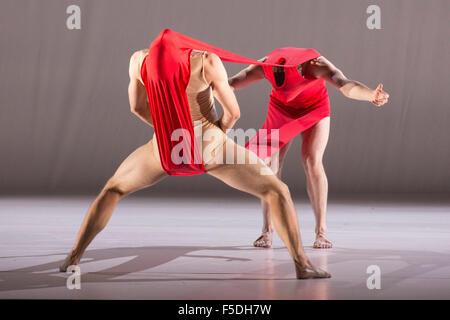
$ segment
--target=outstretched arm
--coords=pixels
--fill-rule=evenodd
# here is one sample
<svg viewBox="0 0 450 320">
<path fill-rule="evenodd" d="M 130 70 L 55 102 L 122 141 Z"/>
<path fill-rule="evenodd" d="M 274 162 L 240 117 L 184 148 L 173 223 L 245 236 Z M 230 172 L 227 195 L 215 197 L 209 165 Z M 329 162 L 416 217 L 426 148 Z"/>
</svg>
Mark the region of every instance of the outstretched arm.
<svg viewBox="0 0 450 320">
<path fill-rule="evenodd" d="M 134 53 L 130 59 L 129 72 L 130 80 L 128 90 L 128 94 L 131 112 L 138 116 L 142 120 L 151 126 L 153 125 L 150 109 L 147 100 L 147 96 L 146 92 L 145 87 L 141 81 L 140 72 L 140 66 L 142 61 L 146 54 L 145 50 L 141 50 Z"/>
<path fill-rule="evenodd" d="M 228 80 L 229 84 L 233 90 L 237 90 L 245 87 L 264 78 L 264 72 L 262 66 L 258 65 L 251 65 L 246 68 L 242 70 Z M 268 58 L 266 56 L 258 61 L 264 62 Z"/>
<path fill-rule="evenodd" d="M 223 114 L 219 122 L 221 129 L 225 132 L 227 130 L 232 128 L 240 116 L 240 111 L 238 103 L 234 93 L 228 82 L 228 78 L 227 73 L 221 61 L 217 55 L 210 53 L 208 53 L 205 59 L 204 65 L 205 79 L 209 82 L 212 87 L 214 95 L 221 105 L 223 109 Z"/>
<path fill-rule="evenodd" d="M 383 105 L 388 101 L 389 95 L 388 93 L 382 90 L 383 86 L 380 82 L 376 89 L 371 89 L 357 81 L 349 79 L 344 75 L 342 71 L 337 68 L 329 61 L 325 57 L 321 56 L 304 64 L 303 71 L 306 78 L 322 78 L 337 88 L 348 98 L 372 102 L 374 105 L 379 106 Z"/>
</svg>

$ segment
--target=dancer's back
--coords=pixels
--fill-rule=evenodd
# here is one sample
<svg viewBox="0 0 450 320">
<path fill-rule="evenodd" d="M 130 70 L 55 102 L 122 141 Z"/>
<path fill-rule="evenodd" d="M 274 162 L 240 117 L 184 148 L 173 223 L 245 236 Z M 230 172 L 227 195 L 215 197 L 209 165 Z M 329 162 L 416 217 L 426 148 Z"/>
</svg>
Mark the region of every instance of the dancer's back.
<svg viewBox="0 0 450 320">
<path fill-rule="evenodd" d="M 205 77 L 205 69 L 204 65 L 205 61 L 208 57 L 208 53 L 200 51 L 192 51 L 190 59 L 191 67 L 191 73 L 186 92 L 189 102 L 191 117 L 192 121 L 202 121 L 202 123 L 210 122 L 211 123 L 218 121 L 218 119 L 214 103 L 213 91 L 211 85 Z"/>
<path fill-rule="evenodd" d="M 187 96 L 190 114 L 194 129 L 194 134 L 198 144 L 202 146 L 203 153 L 202 157 L 205 164 L 210 164 L 218 162 L 223 163 L 224 150 L 222 149 L 226 141 L 226 135 L 218 126 L 218 118 L 214 100 L 213 89 L 210 82 L 206 79 L 205 70 L 205 64 L 211 65 L 211 60 L 218 59 L 216 55 L 201 51 L 193 50 L 190 55 L 190 76 L 186 88 L 186 96 Z M 140 69 L 145 67 L 145 62 L 148 57 L 148 50 L 142 50 L 135 54 L 137 56 L 134 62 L 135 67 Z M 155 135 L 152 139 L 156 149 L 159 147 Z M 141 76 L 142 72 L 139 73 L 139 81 L 144 84 Z M 204 138 L 207 134 L 210 137 L 214 136 L 214 139 Z"/>
</svg>

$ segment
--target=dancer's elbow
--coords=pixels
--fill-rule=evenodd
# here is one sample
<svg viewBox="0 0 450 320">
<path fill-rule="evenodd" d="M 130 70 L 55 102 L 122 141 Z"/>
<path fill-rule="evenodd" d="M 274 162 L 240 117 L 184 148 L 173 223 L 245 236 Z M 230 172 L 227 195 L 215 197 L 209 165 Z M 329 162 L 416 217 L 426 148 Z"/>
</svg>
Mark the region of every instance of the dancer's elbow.
<svg viewBox="0 0 450 320">
<path fill-rule="evenodd" d="M 134 104 L 130 104 L 130 112 L 134 115 L 138 117 L 141 117 L 142 115 L 142 111 L 140 107 L 138 106 L 140 105 Z"/>
<path fill-rule="evenodd" d="M 139 116 L 141 112 L 140 113 L 140 109 L 138 105 L 134 104 L 130 104 L 130 112 L 135 115 Z"/>
<path fill-rule="evenodd" d="M 348 79 L 345 81 L 343 81 L 339 83 L 338 84 L 339 91 L 346 97 L 349 98 L 353 97 L 352 96 L 351 92 L 353 88 L 357 85 L 354 80 L 348 80 Z"/>
<path fill-rule="evenodd" d="M 230 114 L 230 118 L 234 121 L 240 120 L 239 119 L 241 115 L 240 114 L 240 110 L 233 110 Z"/>
<path fill-rule="evenodd" d="M 233 78 L 229 78 L 228 81 L 228 83 L 231 89 L 234 91 L 237 89 L 236 86 L 235 79 Z"/>
</svg>

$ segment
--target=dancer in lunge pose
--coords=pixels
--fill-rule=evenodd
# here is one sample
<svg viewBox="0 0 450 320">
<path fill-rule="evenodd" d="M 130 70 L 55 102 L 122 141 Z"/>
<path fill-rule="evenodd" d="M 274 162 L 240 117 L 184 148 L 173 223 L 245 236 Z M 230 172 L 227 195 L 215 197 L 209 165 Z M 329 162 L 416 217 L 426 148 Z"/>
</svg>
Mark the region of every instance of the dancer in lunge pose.
<svg viewBox="0 0 450 320">
<path fill-rule="evenodd" d="M 249 150 L 236 144 L 226 136 L 225 131 L 233 126 L 241 114 L 233 91 L 229 85 L 226 71 L 219 57 L 228 61 L 246 63 L 261 63 L 256 61 L 235 55 L 166 29 L 152 43 L 149 50 L 137 51 L 131 58 L 129 72 L 130 77 L 129 92 L 129 99 L 132 111 L 148 124 L 154 127 L 156 133 L 151 140 L 131 153 L 122 163 L 89 208 L 77 237 L 76 242 L 60 269 L 64 271 L 71 265 L 78 264 L 88 246 L 98 233 L 106 226 L 118 201 L 130 193 L 153 185 L 170 175 L 184 175 L 206 173 L 221 180 L 232 187 L 257 196 L 267 204 L 275 227 L 293 259 L 297 278 L 302 279 L 331 277 L 328 273 L 313 266 L 304 251 L 300 236 L 296 212 L 287 186 L 274 175 L 262 175 L 260 171 L 269 170 L 262 160 Z M 245 158 L 245 164 L 225 164 L 228 150 L 233 150 L 234 158 Z M 215 109 L 213 96 L 219 101 L 223 108 L 223 115 L 219 120 Z M 203 152 L 208 149 L 208 154 L 200 152 L 198 146 L 201 142 Z M 215 139 L 205 139 L 205 135 L 211 136 L 211 132 Z M 180 161 L 180 143 L 183 151 Z"/>
</svg>

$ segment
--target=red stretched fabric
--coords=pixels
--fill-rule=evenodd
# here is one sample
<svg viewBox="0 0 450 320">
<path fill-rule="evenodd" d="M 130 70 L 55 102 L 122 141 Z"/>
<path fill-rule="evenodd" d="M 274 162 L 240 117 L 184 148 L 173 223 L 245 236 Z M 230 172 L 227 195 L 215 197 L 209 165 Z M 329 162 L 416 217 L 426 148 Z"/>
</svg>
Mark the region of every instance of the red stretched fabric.
<svg viewBox="0 0 450 320">
<path fill-rule="evenodd" d="M 263 67 L 266 79 L 272 84 L 272 91 L 270 97 L 266 120 L 260 131 L 247 143 L 246 147 L 255 152 L 262 158 L 269 156 L 280 148 L 301 132 L 311 127 L 323 118 L 330 116 L 330 105 L 327 91 L 324 79 L 306 79 L 302 77 L 298 71 L 296 66 L 312 59 L 319 57 L 320 53 L 313 49 L 296 48 L 288 47 L 274 50 L 267 57 L 266 61 L 269 65 L 263 65 Z M 272 68 L 270 64 L 283 62 L 282 61 L 286 62 L 284 83 L 279 86 L 276 83 Z M 279 129 L 275 135 L 272 131 L 274 129 Z"/>
<path fill-rule="evenodd" d="M 194 133 L 186 91 L 190 76 L 190 54 L 193 49 L 215 53 L 224 61 L 247 64 L 269 65 L 274 66 L 275 64 L 264 63 L 234 54 L 165 28 L 150 45 L 149 53 L 145 58 L 141 68 L 141 76 L 146 89 L 159 150 L 162 168 L 170 175 L 193 175 L 205 172 L 201 154 L 198 148 Z M 186 154 L 181 154 L 184 160 L 180 163 L 171 158 L 174 147 L 180 144 L 185 147 L 181 150 L 187 150 Z M 173 142 L 172 135 L 176 129 L 179 136 Z"/>
</svg>

